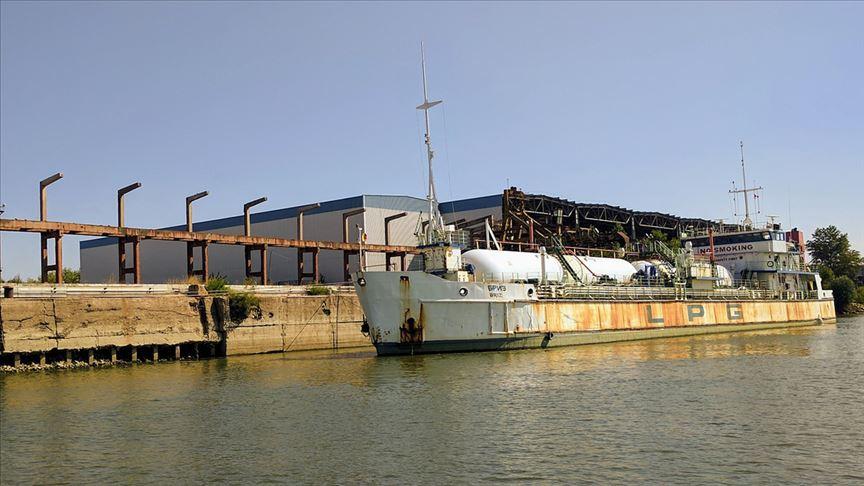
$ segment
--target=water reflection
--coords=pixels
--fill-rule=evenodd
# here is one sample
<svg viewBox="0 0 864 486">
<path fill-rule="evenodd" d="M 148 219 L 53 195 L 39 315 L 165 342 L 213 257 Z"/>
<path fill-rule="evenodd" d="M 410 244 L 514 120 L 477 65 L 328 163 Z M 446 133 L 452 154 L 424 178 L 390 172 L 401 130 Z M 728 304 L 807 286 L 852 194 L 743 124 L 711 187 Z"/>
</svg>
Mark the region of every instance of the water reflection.
<svg viewBox="0 0 864 486">
<path fill-rule="evenodd" d="M 568 481 L 693 483 L 725 478 L 731 482 L 841 482 L 860 477 L 860 451 L 864 449 L 864 414 L 857 413 L 864 388 L 864 318 L 832 326 L 508 352 L 376 358 L 373 353 L 351 351 L 239 357 L 192 362 L 0 376 L 0 470 L 3 483 L 145 481 L 177 480 L 178 470 L 186 482 L 450 482 L 555 480 Z"/>
</svg>

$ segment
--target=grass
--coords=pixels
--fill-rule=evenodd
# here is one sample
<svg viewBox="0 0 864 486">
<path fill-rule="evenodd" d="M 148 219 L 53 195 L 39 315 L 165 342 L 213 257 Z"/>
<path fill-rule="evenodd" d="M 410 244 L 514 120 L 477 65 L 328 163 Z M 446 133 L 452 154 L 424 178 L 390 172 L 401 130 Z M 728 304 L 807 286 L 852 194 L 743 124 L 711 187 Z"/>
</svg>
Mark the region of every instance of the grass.
<svg viewBox="0 0 864 486">
<path fill-rule="evenodd" d="M 246 292 L 229 291 L 228 297 L 229 303 L 229 313 L 231 321 L 236 323 L 240 323 L 251 315 L 257 316 L 259 319 L 261 314 L 260 305 L 260 298 L 252 293 Z"/>
<path fill-rule="evenodd" d="M 331 293 L 331 289 L 325 286 L 319 285 L 310 285 L 306 287 L 306 295 L 328 295 Z"/>
<path fill-rule="evenodd" d="M 228 278 L 224 275 L 220 273 L 215 274 L 211 274 L 208 278 L 205 288 L 208 292 L 220 292 L 228 290 Z"/>
</svg>

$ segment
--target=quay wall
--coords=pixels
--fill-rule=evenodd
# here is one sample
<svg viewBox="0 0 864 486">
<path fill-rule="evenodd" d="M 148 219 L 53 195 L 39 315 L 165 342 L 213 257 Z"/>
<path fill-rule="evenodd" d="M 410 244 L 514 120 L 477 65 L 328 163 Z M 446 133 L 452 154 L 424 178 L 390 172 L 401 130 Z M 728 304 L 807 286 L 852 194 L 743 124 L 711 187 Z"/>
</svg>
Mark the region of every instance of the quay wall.
<svg viewBox="0 0 864 486">
<path fill-rule="evenodd" d="M 35 353 L 63 350 L 181 345 L 187 343 L 212 343 L 219 346 L 223 355 L 250 354 L 272 352 L 370 346 L 369 339 L 360 333 L 363 316 L 356 294 L 346 292 L 317 296 L 295 295 L 258 295 L 260 312 L 256 309 L 245 319 L 238 323 L 230 321 L 227 296 L 161 295 L 105 297 L 101 296 L 28 297 L 0 298 L 0 353 Z"/>
</svg>

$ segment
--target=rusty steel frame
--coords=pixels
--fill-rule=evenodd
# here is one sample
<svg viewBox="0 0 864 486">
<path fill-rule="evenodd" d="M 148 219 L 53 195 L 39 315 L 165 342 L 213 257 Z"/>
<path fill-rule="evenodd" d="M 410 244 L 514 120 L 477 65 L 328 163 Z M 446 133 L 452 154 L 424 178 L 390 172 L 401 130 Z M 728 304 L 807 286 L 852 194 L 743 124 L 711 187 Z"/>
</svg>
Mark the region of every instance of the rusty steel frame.
<svg viewBox="0 0 864 486">
<path fill-rule="evenodd" d="M 55 281 L 58 285 L 63 283 L 62 264 L 62 240 L 63 232 L 58 229 L 53 229 L 41 232 L 40 239 L 40 256 L 41 260 L 40 267 L 41 270 L 40 275 L 42 283 L 48 282 L 48 273 L 53 270 L 55 271 Z M 40 221 L 47 221 L 47 187 L 57 181 L 63 178 L 63 174 L 59 172 L 39 182 L 40 212 Z M 50 239 L 54 239 L 55 257 L 55 264 L 49 264 L 48 255 L 48 245 Z"/>
<path fill-rule="evenodd" d="M 120 228 L 115 226 L 18 219 L 0 219 L 0 231 L 39 233 L 43 232 L 60 231 L 65 235 L 112 237 L 136 236 L 144 240 L 175 241 L 206 241 L 211 244 L 238 245 L 257 245 L 266 244 L 273 247 L 288 248 L 298 248 L 343 251 L 359 251 L 361 246 L 357 243 L 290 239 L 276 237 L 231 235 L 215 233 L 126 227 Z M 375 253 L 384 253 L 389 251 L 419 254 L 420 250 L 413 246 L 368 244 L 362 244 L 363 250 Z"/>
<path fill-rule="evenodd" d="M 502 199 L 502 222 L 495 229 L 502 244 L 516 243 L 527 244 L 547 244 L 548 235 L 554 234 L 567 246 L 580 246 L 601 247 L 613 241 L 631 242 L 650 234 L 654 230 L 659 230 L 671 237 L 680 236 L 681 232 L 691 227 L 698 229 L 712 228 L 716 230 L 722 225 L 718 222 L 696 218 L 682 218 L 670 214 L 648 211 L 637 211 L 607 204 L 579 203 L 564 199 L 541 195 L 525 193 L 514 187 L 505 190 Z M 471 235 L 479 238 L 479 232 Z"/>
<path fill-rule="evenodd" d="M 385 245 L 390 246 L 390 223 L 393 221 L 401 218 L 407 216 L 407 212 L 402 212 L 384 218 L 384 227 Z M 385 267 L 387 271 L 390 271 L 391 263 L 391 259 L 398 256 L 400 260 L 400 271 L 406 271 L 406 257 L 405 253 L 391 252 L 387 252 L 385 255 Z"/>
<path fill-rule="evenodd" d="M 267 248 L 267 244 L 254 244 L 250 245 L 245 245 L 244 249 L 245 263 L 245 274 L 247 279 L 258 277 L 261 285 L 267 285 L 268 281 Z M 250 209 L 255 206 L 267 201 L 267 197 L 262 197 L 243 204 L 244 224 L 244 235 L 251 238 L 251 220 Z M 260 270 L 253 272 L 252 265 L 252 252 L 259 251 Z"/>
<path fill-rule="evenodd" d="M 92 236 L 122 238 L 133 243 L 133 256 L 134 268 L 138 273 L 137 277 L 140 282 L 140 252 L 135 248 L 144 240 L 190 242 L 202 245 L 216 244 L 240 246 L 249 246 L 256 250 L 262 247 L 297 248 L 308 250 L 323 250 L 342 251 L 346 254 L 357 254 L 362 246 L 357 243 L 290 239 L 274 237 L 231 235 L 213 233 L 112 226 L 63 222 L 16 219 L 0 219 L 0 231 L 40 233 L 43 265 L 42 279 L 47 282 L 47 273 L 58 268 L 58 262 L 61 269 L 57 283 L 62 283 L 62 235 Z M 362 244 L 363 251 L 375 253 L 391 253 L 419 254 L 420 250 L 413 246 L 393 245 Z M 48 241 L 55 238 L 55 264 L 48 266 Z"/>
<path fill-rule="evenodd" d="M 302 284 L 305 277 L 311 278 L 313 283 L 319 283 L 320 279 L 319 268 L 319 249 L 306 250 L 299 248 L 297 250 L 297 272 L 298 284 Z M 321 203 L 315 203 L 297 208 L 297 239 L 304 240 L 304 213 L 309 210 L 316 209 L 321 207 Z M 312 253 L 312 272 L 305 272 L 305 253 Z"/>
<path fill-rule="evenodd" d="M 342 216 L 342 229 L 343 243 L 348 244 L 349 242 L 349 232 L 348 219 L 352 217 L 365 213 L 366 209 L 364 208 L 346 212 Z M 350 256 L 354 254 L 360 255 L 361 246 L 358 242 L 355 249 L 343 251 L 343 259 L 344 279 L 346 282 L 350 280 Z M 362 245 L 362 250 L 369 251 L 369 245 Z"/>
<path fill-rule="evenodd" d="M 126 276 L 129 272 L 133 274 L 133 283 L 137 284 L 141 282 L 140 269 L 140 239 L 134 238 L 118 238 L 118 279 L 119 283 L 126 283 Z M 125 226 L 125 211 L 124 196 L 128 193 L 141 187 L 141 182 L 136 182 L 117 190 L 118 227 L 121 228 Z M 127 269 L 126 260 L 126 243 L 132 243 L 133 259 L 133 266 Z"/>
<path fill-rule="evenodd" d="M 187 278 L 191 278 L 200 274 L 202 283 L 207 283 L 209 275 L 208 254 L 208 241 L 196 241 L 194 242 L 187 242 Z M 193 233 L 192 203 L 197 200 L 209 195 L 209 191 L 203 191 L 189 196 L 185 198 L 186 220 L 186 227 L 188 232 Z M 194 259 L 194 250 L 197 246 L 201 248 L 201 270 L 195 270 Z"/>
</svg>

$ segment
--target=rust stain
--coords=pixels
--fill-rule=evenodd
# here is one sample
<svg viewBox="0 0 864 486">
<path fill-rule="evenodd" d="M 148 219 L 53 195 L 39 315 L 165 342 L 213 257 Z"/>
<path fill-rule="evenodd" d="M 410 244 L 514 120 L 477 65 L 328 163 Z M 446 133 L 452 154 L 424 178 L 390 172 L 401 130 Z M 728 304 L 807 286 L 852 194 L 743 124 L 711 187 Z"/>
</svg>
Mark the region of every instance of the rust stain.
<svg viewBox="0 0 864 486">
<path fill-rule="evenodd" d="M 687 326 L 705 326 L 727 324 L 743 324 L 773 322 L 788 322 L 835 318 L 833 303 L 829 301 L 796 301 L 792 302 L 738 301 L 709 302 L 697 301 L 644 302 L 640 303 L 624 302 L 558 302 L 546 301 L 532 304 L 534 313 L 545 330 L 552 332 L 642 329 Z"/>
</svg>

